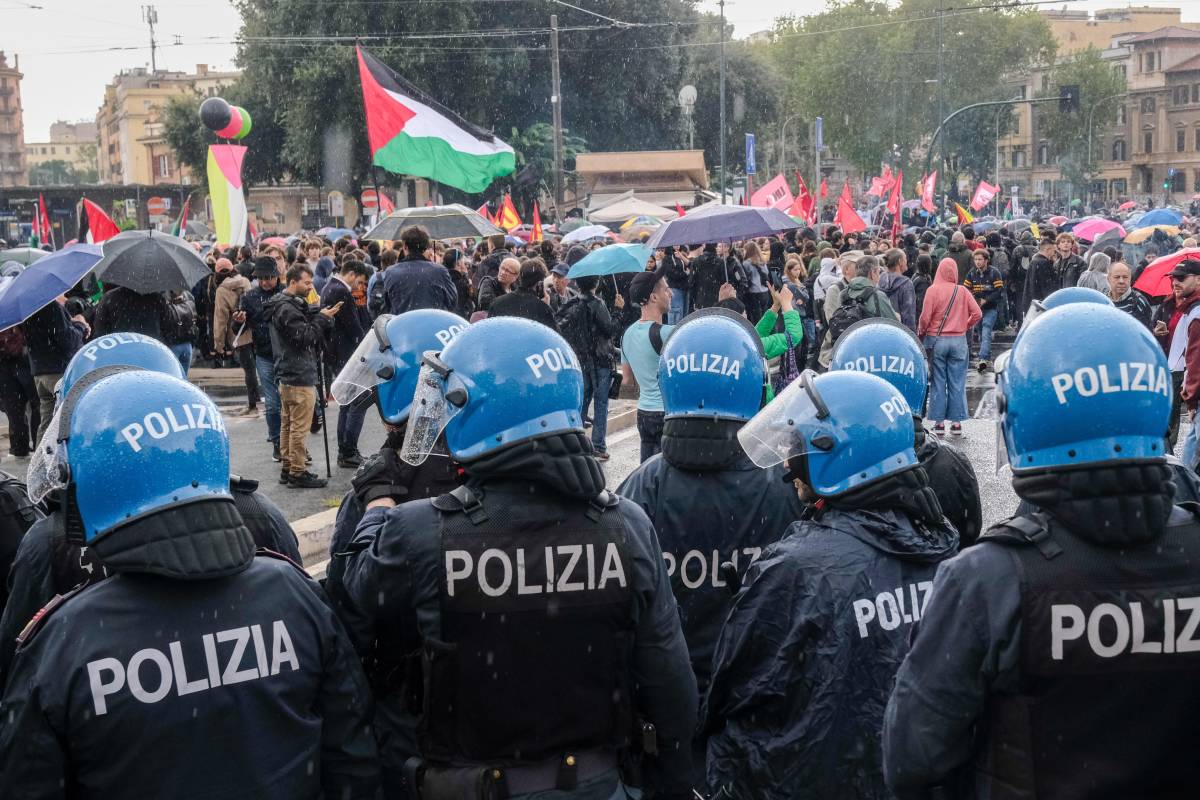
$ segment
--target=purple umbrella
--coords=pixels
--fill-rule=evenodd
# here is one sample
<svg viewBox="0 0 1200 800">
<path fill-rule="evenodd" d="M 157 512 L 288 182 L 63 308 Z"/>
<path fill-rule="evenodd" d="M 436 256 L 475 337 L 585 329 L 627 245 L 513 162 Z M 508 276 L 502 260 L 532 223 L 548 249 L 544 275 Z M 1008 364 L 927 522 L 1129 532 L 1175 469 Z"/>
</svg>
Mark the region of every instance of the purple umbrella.
<svg viewBox="0 0 1200 800">
<path fill-rule="evenodd" d="M 1099 218 L 1097 219 L 1089 219 L 1074 226 L 1072 232 L 1076 237 L 1085 241 L 1094 241 L 1102 235 L 1115 229 L 1122 239 L 1126 234 L 1125 230 L 1117 221 Z"/>
<path fill-rule="evenodd" d="M 770 236 L 800 227 L 796 221 L 781 211 L 772 208 L 737 206 L 715 206 L 690 213 L 667 223 L 657 230 L 645 244 L 652 250 L 660 247 L 740 240 L 761 236 Z"/>
</svg>

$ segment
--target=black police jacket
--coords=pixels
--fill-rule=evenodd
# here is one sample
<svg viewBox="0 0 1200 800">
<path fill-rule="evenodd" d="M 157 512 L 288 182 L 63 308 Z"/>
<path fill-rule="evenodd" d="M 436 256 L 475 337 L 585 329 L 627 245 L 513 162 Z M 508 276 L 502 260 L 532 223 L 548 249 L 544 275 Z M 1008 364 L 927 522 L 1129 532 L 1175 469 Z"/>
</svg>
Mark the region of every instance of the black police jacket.
<svg viewBox="0 0 1200 800">
<path fill-rule="evenodd" d="M 930 436 L 923 429 L 918 431 L 915 448 L 917 455 L 929 478 L 929 485 L 937 495 L 944 514 L 958 532 L 960 548 L 972 545 L 978 538 L 982 529 L 982 508 L 977 478 L 969 459 L 959 450 L 951 446 L 945 445 L 934 436 Z"/>
<path fill-rule="evenodd" d="M 362 518 L 342 571 L 345 594 L 351 605 L 343 612 L 343 621 L 357 642 L 371 641 L 381 637 L 396 640 L 412 637 L 412 632 L 394 629 L 414 626 L 429 658 L 445 658 L 448 651 L 439 644 L 450 621 L 442 613 L 449 589 L 442 533 L 442 515 L 431 500 L 417 500 L 392 509 L 370 508 Z M 647 768 L 658 788 L 670 797 L 689 790 L 691 766 L 690 742 L 696 723 L 696 691 L 676 608 L 654 529 L 640 509 L 624 500 L 603 513 L 624 529 L 624 575 L 632 600 L 631 678 L 636 690 L 631 702 L 638 716 L 657 728 L 658 754 Z M 488 537 L 495 530 L 551 529 L 580 510 L 582 501 L 553 492 L 544 485 L 527 481 L 503 481 L 484 484 L 485 504 L 498 515 L 481 526 L 479 536 Z M 541 687 L 545 697 L 520 712 L 537 716 L 537 704 L 561 718 L 563 709 L 552 707 L 565 696 L 550 683 L 575 679 L 566 673 L 539 687 L 521 686 L 527 675 L 499 674 L 498 668 L 487 679 L 495 682 L 496 705 L 510 704 L 517 689 L 523 697 Z M 569 553 L 554 556 L 559 573 L 554 586 L 575 592 L 576 581 L 603 574 L 601 560 L 595 561 L 595 572 L 588 574 L 584 559 L 565 565 Z M 605 787 L 589 786 L 598 795 L 580 790 L 562 796 L 609 798 L 614 788 L 615 774 Z M 543 673 L 556 644 L 548 640 L 534 657 L 540 659 Z M 504 593 L 522 592 L 521 604 L 529 604 L 532 588 L 513 582 Z M 608 696 L 592 716 L 609 713 L 614 701 Z M 473 718 L 490 711 L 478 707 L 460 712 Z M 481 651 L 471 670 L 485 663 L 488 656 Z M 589 716 L 588 708 L 575 708 L 580 720 Z M 459 574 L 455 586 L 464 591 L 469 588 Z M 541 562 L 540 554 L 527 556 L 530 565 Z M 493 615 L 496 625 L 504 625 L 503 615 Z M 563 735 L 563 729 L 545 733 L 546 737 Z M 486 725 L 472 732 L 487 735 Z M 436 677 L 444 679 L 449 673 L 441 669 Z M 437 728 L 447 723 L 436 717 Z"/>
<path fill-rule="evenodd" d="M 674 595 L 679 605 L 681 620 L 699 690 L 703 693 L 709 682 L 714 647 L 731 605 L 736 587 L 730 587 L 721 565 L 732 563 L 742 576 L 765 547 L 779 540 L 792 522 L 799 518 L 804 508 L 793 485 L 783 482 L 781 468 L 762 471 L 744 455 L 727 468 L 704 471 L 684 470 L 672 465 L 660 453 L 642 464 L 617 488 L 617 493 L 641 506 L 656 528 Z"/>
<path fill-rule="evenodd" d="M 370 694 L 351 645 L 317 585 L 294 564 L 275 556 L 253 556 L 253 544 L 230 505 L 210 506 L 209 525 L 171 526 L 143 518 L 141 532 L 123 530 L 109 534 L 147 542 L 156 559 L 138 563 L 136 551 L 116 550 L 123 572 L 57 599 L 23 632 L 0 708 L 0 783 L 11 796 L 115 799 L 189 796 L 211 798 L 372 798 L 379 787 L 376 753 L 370 730 Z M 184 573 L 176 579 L 145 572 L 167 551 L 177 554 Z"/>
<path fill-rule="evenodd" d="M 1097 484 L 1092 496 L 1080 496 L 1070 528 L 1040 509 L 997 524 L 972 547 L 938 566 L 932 597 L 897 676 L 883 725 L 883 765 L 889 787 L 903 800 L 927 800 L 939 796 L 1000 798 L 1069 797 L 1190 797 L 1200 782 L 1200 762 L 1187 756 L 1200 746 L 1195 716 L 1200 706 L 1200 686 L 1194 679 L 1200 660 L 1200 567 L 1200 521 L 1179 506 L 1160 521 L 1141 497 L 1108 484 L 1098 471 L 1078 471 L 1082 480 Z M 1048 732 L 1056 739 L 1048 749 L 1038 737 Z M 1129 485 L 1130 473 L 1124 472 L 1117 483 Z"/>
<path fill-rule="evenodd" d="M 957 551 L 957 535 L 946 525 L 917 527 L 903 511 L 828 510 L 793 524 L 781 541 L 770 547 L 750 569 L 717 644 L 704 716 L 708 740 L 708 781 L 714 789 L 726 788 L 732 797 L 771 800 L 842 797 L 889 798 L 881 770 L 880 727 L 893 676 L 906 651 L 909 631 L 928 599 L 936 564 Z"/>
<path fill-rule="evenodd" d="M 105 568 L 90 550 L 67 542 L 60 512 L 55 509 L 50 515 L 37 521 L 22 538 L 8 578 L 9 600 L 0 616 L 0 685 L 7 672 L 15 649 L 17 636 L 39 610 L 57 595 L 65 594 L 81 584 L 94 582 L 108 576 Z M 257 546 L 286 556 L 297 564 L 302 562 L 296 535 L 278 507 L 265 496 L 255 491 L 257 482 L 231 477 L 231 490 L 240 513 Z"/>
</svg>

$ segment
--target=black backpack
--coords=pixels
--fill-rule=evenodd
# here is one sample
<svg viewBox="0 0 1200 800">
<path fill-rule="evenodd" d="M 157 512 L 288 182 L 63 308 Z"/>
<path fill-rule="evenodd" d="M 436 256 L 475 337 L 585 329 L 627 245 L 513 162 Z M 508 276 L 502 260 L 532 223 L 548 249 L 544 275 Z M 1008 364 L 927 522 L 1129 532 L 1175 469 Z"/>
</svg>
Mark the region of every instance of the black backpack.
<svg viewBox="0 0 1200 800">
<path fill-rule="evenodd" d="M 576 297 L 567 301 L 561 308 L 557 316 L 557 320 L 560 332 L 575 352 L 580 361 L 591 361 L 591 357 L 594 352 L 595 343 L 592 335 L 593 327 L 586 297 Z"/>
<path fill-rule="evenodd" d="M 0 575 L 3 579 L 0 583 L 0 610 L 7 603 L 7 577 L 21 539 L 32 525 L 44 516 L 41 510 L 29 500 L 25 483 L 5 472 L 0 471 Z"/>
<path fill-rule="evenodd" d="M 368 311 L 373 320 L 385 312 L 386 302 L 386 293 L 384 285 L 385 271 L 380 271 L 375 280 L 374 285 L 370 290 L 368 298 Z"/>
<path fill-rule="evenodd" d="M 831 342 L 836 343 L 840 336 L 853 325 L 862 320 L 880 316 L 867 308 L 867 302 L 875 295 L 876 289 L 870 288 L 859 297 L 855 298 L 848 297 L 846 289 L 842 291 L 842 300 L 841 304 L 828 321 L 828 325 Z"/>
</svg>

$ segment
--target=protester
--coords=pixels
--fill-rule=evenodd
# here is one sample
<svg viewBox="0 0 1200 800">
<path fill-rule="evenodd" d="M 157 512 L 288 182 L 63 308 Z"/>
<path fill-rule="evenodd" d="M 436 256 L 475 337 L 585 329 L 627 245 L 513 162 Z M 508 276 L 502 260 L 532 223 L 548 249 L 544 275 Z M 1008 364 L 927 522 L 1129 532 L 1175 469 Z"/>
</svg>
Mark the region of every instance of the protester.
<svg viewBox="0 0 1200 800">
<path fill-rule="evenodd" d="M 1107 274 L 1111 264 L 1111 258 L 1103 252 L 1092 253 L 1088 264 L 1088 268 L 1079 278 L 1077 282 L 1078 286 L 1097 290 L 1103 293 L 1107 291 L 1109 287 Z"/>
<path fill-rule="evenodd" d="M 496 299 L 489 307 L 489 317 L 515 316 L 532 320 L 543 324 L 558 332 L 559 328 L 551 308 L 549 299 L 545 294 L 545 281 L 548 273 L 544 264 L 540 258 L 527 259 L 520 268 L 514 291 Z"/>
<path fill-rule="evenodd" d="M 584 390 L 581 414 L 587 425 L 589 420 L 592 427 L 591 441 L 597 460 L 607 461 L 609 457 L 606 440 L 608 407 L 613 379 L 613 368 L 615 349 L 612 342 L 619 330 L 604 302 L 595 294 L 600 278 L 586 275 L 576 280 L 580 294 L 564 303 L 557 317 L 559 330 L 574 350 L 584 376 Z M 588 411 L 594 404 L 594 411 L 589 419 Z M 618 301 L 623 308 L 624 299 L 618 296 Z"/>
<path fill-rule="evenodd" d="M 962 436 L 961 422 L 967 418 L 965 383 L 969 360 L 969 350 L 966 333 L 982 319 L 982 312 L 970 291 L 959 285 L 956 262 L 946 257 L 939 265 L 935 280 L 926 294 L 917 332 L 930 356 L 932 367 L 927 418 L 934 421 L 934 433 L 942 436 L 946 431 L 945 422 L 950 421 L 950 434 Z"/>
<path fill-rule="evenodd" d="M 474 288 L 469 277 L 469 263 L 463 251 L 457 248 L 448 249 L 442 259 L 443 266 L 447 269 L 453 281 L 457 294 L 457 303 L 453 311 L 460 316 L 469 320 L 475 309 Z M 385 269 L 387 268 L 388 254 L 394 251 L 388 251 L 383 254 Z M 392 258 L 394 264 L 394 252 Z"/>
<path fill-rule="evenodd" d="M 927 254 L 922 253 L 916 258 L 912 277 L 915 299 L 915 310 L 918 321 L 922 313 L 925 296 L 932 283 L 932 258 Z"/>
<path fill-rule="evenodd" d="M 955 231 L 950 238 L 950 242 L 945 255 L 955 261 L 957 274 L 957 283 L 962 284 L 973 265 L 972 256 L 973 249 L 967 245 L 965 234 L 961 231 Z"/>
<path fill-rule="evenodd" d="M 570 268 L 565 262 L 560 262 L 551 269 L 547 285 L 547 291 L 551 310 L 557 318 L 565 305 L 572 299 L 579 296 L 580 292 L 572 286 L 567 276 Z"/>
<path fill-rule="evenodd" d="M 1131 315 L 1149 329 L 1153 329 L 1152 316 L 1154 311 L 1145 295 L 1141 292 L 1131 288 L 1132 273 L 1128 265 L 1119 261 L 1110 265 L 1107 276 L 1108 287 L 1107 294 L 1117 308 Z"/>
<path fill-rule="evenodd" d="M 277 462 L 281 460 L 280 446 L 281 406 L 279 383 L 277 378 L 269 317 L 265 309 L 267 303 L 281 291 L 280 278 L 274 260 L 264 256 L 255 259 L 252 274 L 254 285 L 243 297 L 243 312 L 246 325 L 251 328 L 259 390 L 263 399 L 268 438 L 272 445 L 273 460 Z"/>
<path fill-rule="evenodd" d="M 819 361 L 822 368 L 828 369 L 835 337 L 830 329 L 830 321 L 841 305 L 842 294 L 857 275 L 856 271 L 858 260 L 862 255 L 861 251 L 848 251 L 839 257 L 837 263 L 837 273 L 841 276 L 826 287 L 822 304 L 824 326 L 825 330 L 820 350 Z"/>
<path fill-rule="evenodd" d="M 38 443 L 34 437 L 40 426 L 40 412 L 37 390 L 30 368 L 29 356 L 23 326 L 16 326 L 0 333 L 0 405 L 8 421 L 9 452 L 13 457 L 26 458 Z"/>
<path fill-rule="evenodd" d="M 478 291 L 478 307 L 480 311 L 489 312 L 492 304 L 496 299 L 514 291 L 515 284 L 521 269 L 520 261 L 516 258 L 510 256 L 503 259 L 498 266 L 498 273 L 494 276 L 488 275 L 483 278 L 479 284 Z"/>
<path fill-rule="evenodd" d="M 665 269 L 665 276 L 671 289 L 672 298 L 667 317 L 667 324 L 678 324 L 688 312 L 688 291 L 690 278 L 687 255 L 682 252 L 676 252 L 675 248 L 669 246 L 663 249 L 662 264 Z"/>
<path fill-rule="evenodd" d="M 1043 300 L 1064 285 L 1058 264 L 1055 259 L 1056 247 L 1055 238 L 1047 236 L 1042 239 L 1039 245 L 1037 254 L 1032 258 L 1026 276 L 1026 282 L 1022 302 L 1023 315 L 1028 313 L 1030 305 L 1036 300 Z"/>
<path fill-rule="evenodd" d="M 338 272 L 331 275 L 321 293 L 321 309 L 337 308 L 327 335 L 324 356 L 327 374 L 337 375 L 356 350 L 369 329 L 369 321 L 353 300 L 354 292 L 363 290 L 371 273 L 370 268 L 360 261 L 346 258 Z M 370 400 L 370 396 L 339 406 L 337 426 L 337 466 L 344 468 L 356 468 L 363 462 L 357 446 Z"/>
<path fill-rule="evenodd" d="M 445 267 L 427 260 L 426 255 L 431 246 L 428 232 L 422 226 L 414 225 L 401 230 L 401 240 L 405 255 L 396 265 L 388 269 L 384 278 L 384 290 L 387 298 L 386 311 L 392 314 L 400 314 L 410 310 L 425 308 L 435 308 L 452 311 L 458 308 L 459 300 L 454 281 Z"/>
<path fill-rule="evenodd" d="M 294 488 L 322 488 L 328 482 L 306 469 L 308 458 L 306 443 L 317 401 L 318 370 L 317 363 L 321 343 L 343 303 L 315 312 L 305 299 L 312 290 L 312 271 L 302 265 L 288 269 L 286 287 L 264 304 L 264 313 L 269 321 L 272 350 L 275 360 L 275 378 L 280 386 L 281 410 L 280 447 L 282 468 L 280 482 Z"/>
<path fill-rule="evenodd" d="M 641 308 L 641 318 L 626 330 L 622 338 L 621 355 L 623 380 L 627 385 L 638 387 L 637 424 L 640 440 L 640 459 L 643 463 L 661 450 L 664 412 L 659 383 L 659 361 L 664 343 L 675 328 L 660 321 L 670 308 L 671 296 L 670 289 L 661 271 L 637 273 L 631 284 L 630 293 L 632 302 Z"/>
<path fill-rule="evenodd" d="M 1059 234 L 1055 240 L 1055 269 L 1062 281 L 1062 287 L 1072 287 L 1078 285 L 1080 276 L 1087 270 L 1087 265 L 1080 256 L 1075 253 L 1076 239 L 1072 234 L 1065 232 Z"/>
<path fill-rule="evenodd" d="M 970 293 L 982 312 L 981 326 L 972 333 L 977 334 L 979 343 L 977 368 L 981 373 L 987 369 L 991 358 L 991 349 L 993 336 L 1004 295 L 1004 284 L 1003 277 L 999 270 L 990 265 L 990 252 L 985 249 L 978 249 L 972 255 L 974 265 L 963 284 Z"/>
<path fill-rule="evenodd" d="M 1166 436 L 1169 452 L 1173 452 L 1178 432 L 1182 404 L 1186 399 L 1190 419 L 1194 419 L 1197 402 L 1200 398 L 1200 323 L 1200 273 L 1200 260 L 1186 259 L 1169 272 L 1173 293 L 1157 309 L 1152 331 L 1167 355 L 1167 366 L 1171 373 L 1172 383 L 1172 405 Z M 1189 436 L 1189 447 L 1195 448 L 1195 436 Z M 1194 468 L 1194 462 L 1185 458 L 1185 463 Z"/>
<path fill-rule="evenodd" d="M 240 414 L 251 414 L 256 411 L 260 396 L 253 338 L 253 328 L 247 323 L 242 305 L 244 296 L 251 288 L 251 280 L 236 272 L 224 278 L 217 289 L 214 300 L 212 340 L 216 354 L 226 358 L 233 358 L 243 371 L 247 395 L 247 406 Z M 219 271 L 222 262 L 229 263 L 225 258 L 218 261 Z"/>
<path fill-rule="evenodd" d="M 748 320 L 753 324 L 758 322 L 771 303 L 771 295 L 769 289 L 771 285 L 767 264 L 755 242 L 749 240 L 744 247 L 743 269 L 748 278 L 748 284 L 743 294 Z"/>
<path fill-rule="evenodd" d="M 92 328 L 97 336 L 120 331 L 129 331 L 139 333 L 161 341 L 165 341 L 164 332 L 172 327 L 173 319 L 166 297 L 160 293 L 143 294 L 118 285 L 107 285 L 93 315 Z M 230 263 L 228 274 L 234 274 Z M 228 265 L 228 260 L 222 259 Z"/>
<path fill-rule="evenodd" d="M 37 428 L 35 444 L 40 442 L 53 417 L 56 395 L 56 386 L 70 360 L 91 332 L 91 328 L 80 314 L 68 316 L 65 296 L 59 296 L 56 300 L 35 313 L 22 326 L 28 350 L 30 366 L 39 402 L 39 424 Z"/>
<path fill-rule="evenodd" d="M 912 280 L 907 276 L 908 260 L 904 249 L 894 248 L 887 251 L 884 255 L 885 270 L 878 283 L 878 287 L 883 291 L 902 324 L 915 332 L 918 318 L 915 287 Z"/>
</svg>

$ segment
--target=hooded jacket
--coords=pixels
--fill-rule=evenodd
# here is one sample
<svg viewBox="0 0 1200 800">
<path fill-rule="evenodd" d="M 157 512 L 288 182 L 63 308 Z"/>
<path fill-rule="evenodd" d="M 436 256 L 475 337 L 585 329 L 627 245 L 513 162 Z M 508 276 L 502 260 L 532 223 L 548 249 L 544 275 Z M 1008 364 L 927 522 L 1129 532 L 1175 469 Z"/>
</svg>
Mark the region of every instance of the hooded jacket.
<svg viewBox="0 0 1200 800">
<path fill-rule="evenodd" d="M 965 279 L 967 275 L 973 267 L 972 249 L 965 244 L 952 243 L 948 246 L 945 257 L 953 259 L 956 265 L 957 274 L 956 281 L 961 284 Z"/>
<path fill-rule="evenodd" d="M 1094 253 L 1089 261 L 1087 270 L 1080 275 L 1077 281 L 1077 286 L 1094 289 L 1103 293 L 1107 294 L 1109 288 L 1107 275 L 1111 260 L 1105 253 Z"/>
<path fill-rule="evenodd" d="M 244 296 L 251 288 L 251 281 L 240 274 L 234 274 L 223 281 L 217 289 L 214 301 L 213 324 L 213 346 L 223 351 L 229 351 L 253 343 L 253 329 L 248 318 L 245 324 L 233 322 L 232 315 L 240 308 Z"/>
<path fill-rule="evenodd" d="M 117 286 L 105 292 L 96 307 L 92 324 L 92 334 L 97 337 L 114 332 L 133 332 L 142 334 L 160 341 L 164 341 L 164 332 L 172 327 L 174 319 L 165 296 L 161 294 L 140 294 L 124 287 Z"/>
<path fill-rule="evenodd" d="M 840 270 L 836 260 L 832 258 L 825 258 L 820 261 L 820 272 L 814 284 L 814 298 L 816 302 L 823 303 L 828 289 L 840 280 Z"/>
<path fill-rule="evenodd" d="M 96 541 L 92 547 L 116 574 L 53 602 L 22 635 L 0 709 L 0 783 L 30 797 L 104 798 L 108 800 L 176 796 L 184 786 L 192 796 L 286 798 L 371 797 L 379 784 L 375 748 L 369 729 L 369 692 L 354 650 L 317 585 L 297 565 L 277 557 L 254 555 L 254 544 L 232 501 L 208 501 L 169 508 L 132 522 Z"/>
<path fill-rule="evenodd" d="M 894 320 L 898 320 L 898 316 L 892 307 L 885 292 L 868 278 L 864 276 L 856 276 L 849 283 L 841 296 L 840 306 L 846 305 L 848 300 L 862 302 L 870 316 Z"/>
<path fill-rule="evenodd" d="M 949 337 L 963 335 L 982 319 L 982 313 L 970 290 L 959 285 L 957 267 L 952 259 L 945 257 L 938 266 L 934 281 L 925 295 L 917 333 L 921 337 L 939 335 Z"/>
<path fill-rule="evenodd" d="M 915 331 L 918 319 L 915 287 L 912 280 L 906 275 L 885 270 L 881 275 L 878 286 L 886 295 L 891 306 L 895 311 L 899 320 L 911 330 Z"/>
<path fill-rule="evenodd" d="M 331 326 L 330 321 L 316 310 L 310 307 L 304 298 L 280 292 L 269 299 L 264 305 L 264 314 L 270 326 L 270 335 L 276 370 L 276 379 L 280 384 L 290 386 L 317 386 L 317 361 L 324 339 L 324 334 Z"/>
<path fill-rule="evenodd" d="M 766 550 L 747 575 L 715 647 L 712 680 L 703 715 L 708 741 L 708 779 L 714 789 L 728 787 L 729 796 L 773 800 L 840 797 L 889 798 L 881 770 L 881 721 L 892 679 L 907 649 L 909 630 L 927 599 L 935 568 L 958 549 L 958 536 L 937 510 L 938 520 L 922 519 L 899 498 L 900 493 L 929 494 L 923 470 L 918 467 L 889 477 L 859 492 L 859 508 L 824 506 L 791 525 L 783 539 Z M 894 498 L 875 504 L 871 495 Z"/>
</svg>

